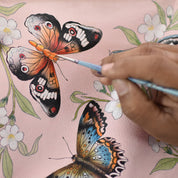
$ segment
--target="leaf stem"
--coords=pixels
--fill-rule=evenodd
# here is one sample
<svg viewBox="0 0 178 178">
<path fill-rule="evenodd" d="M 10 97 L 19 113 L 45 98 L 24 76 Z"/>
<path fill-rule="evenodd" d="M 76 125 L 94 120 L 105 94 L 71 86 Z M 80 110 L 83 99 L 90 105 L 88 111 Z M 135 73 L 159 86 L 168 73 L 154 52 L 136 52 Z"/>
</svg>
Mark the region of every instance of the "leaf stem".
<svg viewBox="0 0 178 178">
<path fill-rule="evenodd" d="M 0 57 L 6 72 L 8 79 L 9 85 L 8 94 L 7 92 L 7 97 L 9 97 L 11 92 L 11 88 L 13 91 L 13 106 L 12 111 L 10 115 L 14 115 L 15 111 L 15 90 L 14 92 L 15 88 L 13 81 L 11 77 L 11 75 L 8 68 L 3 55 L 2 52 L 2 50 L 0 50 Z M 9 48 L 7 48 L 4 46 L 3 45 L 1 49 L 4 49 L 5 54 L 6 53 L 8 49 Z"/>
</svg>

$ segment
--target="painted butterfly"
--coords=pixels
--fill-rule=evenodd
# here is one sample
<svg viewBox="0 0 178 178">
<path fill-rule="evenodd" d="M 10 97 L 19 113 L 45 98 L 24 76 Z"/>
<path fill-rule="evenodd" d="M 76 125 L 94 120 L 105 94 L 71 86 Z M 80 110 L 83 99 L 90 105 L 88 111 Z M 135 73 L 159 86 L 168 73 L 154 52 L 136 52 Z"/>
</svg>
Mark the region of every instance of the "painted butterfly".
<svg viewBox="0 0 178 178">
<path fill-rule="evenodd" d="M 52 117 L 56 116 L 59 110 L 60 106 L 61 97 L 60 96 L 60 89 L 53 62 L 57 61 L 56 54 L 62 54 L 75 53 L 89 49 L 96 45 L 100 40 L 102 36 L 101 30 L 91 27 L 82 25 L 79 23 L 71 21 L 64 23 L 62 30 L 59 23 L 54 16 L 47 14 L 33 14 L 26 18 L 25 25 L 31 34 L 38 40 L 40 44 L 30 40 L 30 44 L 36 47 L 37 51 L 32 50 L 24 47 L 11 48 L 8 53 L 7 60 L 9 67 L 13 74 L 17 76 L 21 80 L 28 80 L 33 79 L 29 86 L 31 95 L 41 106 L 45 112 L 48 116 Z"/>
<path fill-rule="evenodd" d="M 94 101 L 90 101 L 84 110 L 79 122 L 77 137 L 77 155 L 72 156 L 73 163 L 70 164 L 58 170 L 47 177 L 48 178 L 94 178 L 106 178 L 107 176 L 114 177 L 119 176 L 121 172 L 125 169 L 125 164 L 127 160 L 124 155 L 124 151 L 119 148 L 120 144 L 116 142 L 115 138 L 107 137 L 100 138 L 105 132 L 107 127 L 106 118 L 102 112 L 98 104 Z"/>
</svg>

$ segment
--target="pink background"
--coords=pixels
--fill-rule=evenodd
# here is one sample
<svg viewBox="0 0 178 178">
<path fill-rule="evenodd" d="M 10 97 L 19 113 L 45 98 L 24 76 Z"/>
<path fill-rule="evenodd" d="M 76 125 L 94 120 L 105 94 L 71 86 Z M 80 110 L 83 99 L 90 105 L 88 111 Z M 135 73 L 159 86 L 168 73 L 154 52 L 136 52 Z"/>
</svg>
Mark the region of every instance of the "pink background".
<svg viewBox="0 0 178 178">
<path fill-rule="evenodd" d="M 78 106 L 77 104 L 71 102 L 70 97 L 73 91 L 79 90 L 92 96 L 99 97 L 104 97 L 93 88 L 93 81 L 98 79 L 91 74 L 89 70 L 67 62 L 58 62 L 64 74 L 70 80 L 67 82 L 65 81 L 56 65 L 56 69 L 61 89 L 62 103 L 59 114 L 53 119 L 47 117 L 38 104 L 32 98 L 29 92 L 29 85 L 30 81 L 22 82 L 13 75 L 13 80 L 18 90 L 30 100 L 41 119 L 41 121 L 24 113 L 17 106 L 15 115 L 17 120 L 16 124 L 19 126 L 20 130 L 24 132 L 24 141 L 30 150 L 34 140 L 40 135 L 43 135 L 40 141 L 39 150 L 35 155 L 28 157 L 24 157 L 17 151 L 13 152 L 9 151 L 14 164 L 13 178 L 43 178 L 58 169 L 72 162 L 71 159 L 66 159 L 57 161 L 47 159 L 50 157 L 58 158 L 71 156 L 62 138 L 64 136 L 69 144 L 70 148 L 75 155 L 76 151 L 76 139 L 79 119 L 84 107 L 80 110 L 78 118 L 74 121 L 71 121 Z M 58 20 L 62 26 L 66 21 L 76 21 L 83 24 L 100 28 L 103 32 L 103 37 L 97 46 L 85 52 L 69 55 L 72 57 L 97 64 L 100 64 L 101 59 L 108 55 L 110 50 L 126 49 L 133 47 L 127 40 L 123 33 L 119 30 L 113 28 L 119 25 L 130 28 L 136 32 L 139 25 L 144 22 L 144 15 L 147 13 L 153 16 L 157 13 L 156 5 L 150 0 L 74 0 L 52 0 L 48 1 L 44 0 L 32 0 L 27 2 L 26 5 L 19 10 L 13 15 L 7 18 L 14 18 L 18 24 L 18 29 L 21 29 L 22 39 L 14 41 L 13 46 L 24 46 L 32 48 L 27 41 L 34 38 L 27 30 L 24 24 L 25 18 L 31 14 L 42 13 L 46 13 L 54 15 Z M 114 120 L 110 114 L 106 114 L 108 126 L 104 136 L 110 136 L 116 138 L 117 141 L 121 143 L 121 149 L 125 150 L 125 155 L 128 159 L 125 170 L 121 174 L 121 178 L 161 178 L 176 178 L 178 174 L 177 166 L 169 171 L 159 171 L 149 175 L 156 163 L 162 158 L 170 156 L 161 151 L 158 153 L 153 152 L 151 148 L 148 144 L 148 135 L 144 132 L 128 119 L 124 116 L 118 120 Z M 4 71 L 0 70 L 1 81 L 0 94 L 0 99 L 5 95 L 8 89 L 8 84 L 6 75 Z M 156 0 L 165 10 L 168 5 L 172 5 L 174 9 L 178 8 L 178 4 L 173 0 L 166 1 L 164 0 Z M 21 1 L 9 0 L 1 0 L 0 6 L 11 6 Z M 144 41 L 143 35 L 137 33 L 139 38 Z M 105 104 L 100 103 L 103 109 Z M 1 171 L 0 172 L 0 177 L 3 177 Z M 3 68 L 0 62 L 0 68 Z"/>
</svg>

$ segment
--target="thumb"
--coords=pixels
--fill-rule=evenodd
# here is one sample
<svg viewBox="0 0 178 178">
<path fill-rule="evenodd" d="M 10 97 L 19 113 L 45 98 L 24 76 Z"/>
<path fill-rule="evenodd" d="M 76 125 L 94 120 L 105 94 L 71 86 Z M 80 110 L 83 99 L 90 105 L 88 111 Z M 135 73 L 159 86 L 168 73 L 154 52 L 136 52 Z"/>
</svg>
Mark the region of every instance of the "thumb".
<svg viewBox="0 0 178 178">
<path fill-rule="evenodd" d="M 153 128 L 153 123 L 156 124 L 155 121 L 158 120 L 156 121 L 160 120 L 157 118 L 160 117 L 162 115 L 158 107 L 150 100 L 148 98 L 138 86 L 127 80 L 122 79 L 115 79 L 117 80 L 113 80 L 112 83 L 119 96 L 120 101 L 123 112 L 126 116 L 140 126 L 145 130 L 148 132 L 150 132 Z M 160 122 L 156 123 L 159 124 L 159 123 Z"/>
</svg>

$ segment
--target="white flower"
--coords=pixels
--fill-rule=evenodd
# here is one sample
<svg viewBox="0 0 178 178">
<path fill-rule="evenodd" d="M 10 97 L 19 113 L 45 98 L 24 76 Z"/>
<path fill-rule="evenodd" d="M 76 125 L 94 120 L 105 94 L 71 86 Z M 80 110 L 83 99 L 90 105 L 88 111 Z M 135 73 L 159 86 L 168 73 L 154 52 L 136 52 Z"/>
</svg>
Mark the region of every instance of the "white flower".
<svg viewBox="0 0 178 178">
<path fill-rule="evenodd" d="M 4 146 L 2 147 L 9 145 L 9 146 L 11 150 L 16 150 L 17 148 L 17 142 L 22 141 L 20 140 L 24 140 L 23 139 L 24 134 L 23 133 L 18 131 L 19 130 L 17 126 L 15 125 L 12 126 L 8 125 L 7 124 L 6 128 L 1 131 L 0 130 L 0 135 L 2 138 L 0 144 L 1 142 L 1 146 Z"/>
<path fill-rule="evenodd" d="M 8 120 L 6 109 L 3 107 L 1 107 L 0 110 L 0 124 L 4 125 L 7 124 L 7 123 L 9 119 Z"/>
<path fill-rule="evenodd" d="M 21 36 L 20 31 L 16 29 L 17 25 L 15 21 L 12 19 L 11 19 L 7 21 L 4 17 L 0 17 L 0 42 L 5 45 L 11 45 L 13 43 L 13 39 L 19 39 Z"/>
<path fill-rule="evenodd" d="M 159 153 L 160 148 L 166 147 L 167 145 L 165 143 L 155 139 L 154 137 L 150 136 L 149 137 L 149 141 L 148 141 L 150 146 L 151 146 L 153 151 L 157 153 L 158 151 Z"/>
<path fill-rule="evenodd" d="M 168 17 L 172 17 L 173 13 L 173 9 L 172 6 L 168 6 L 166 10 L 167 15 Z"/>
<path fill-rule="evenodd" d="M 94 84 L 93 82 L 94 88 L 97 90 L 95 91 L 100 91 L 104 89 L 102 83 L 99 81 L 94 81 Z"/>
<path fill-rule="evenodd" d="M 119 99 L 119 98 L 116 91 L 115 90 L 111 92 L 111 96 L 113 100 L 107 103 L 105 107 L 105 111 L 109 113 L 113 113 L 111 114 L 113 115 L 114 119 L 118 119 L 122 116 L 122 112 L 121 105 Z"/>
<path fill-rule="evenodd" d="M 166 31 L 166 27 L 165 25 L 160 23 L 160 19 L 158 15 L 155 15 L 152 19 L 151 16 L 147 14 L 144 19 L 145 23 L 146 24 L 141 24 L 138 28 L 138 32 L 144 34 L 145 34 L 145 41 L 153 41 L 155 37 L 158 38 L 162 37 L 164 34 L 165 29 Z"/>
</svg>

